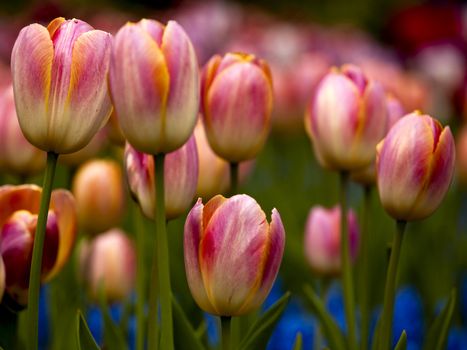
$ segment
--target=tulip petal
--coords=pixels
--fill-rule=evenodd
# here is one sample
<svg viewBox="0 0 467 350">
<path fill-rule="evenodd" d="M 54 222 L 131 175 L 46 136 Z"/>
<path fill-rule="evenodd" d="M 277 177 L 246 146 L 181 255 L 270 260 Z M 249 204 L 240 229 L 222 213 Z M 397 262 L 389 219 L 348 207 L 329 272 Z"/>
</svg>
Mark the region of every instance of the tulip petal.
<svg viewBox="0 0 467 350">
<path fill-rule="evenodd" d="M 218 310 L 217 314 L 229 315 L 233 316 L 238 315 L 240 308 L 244 305 L 245 299 L 258 289 L 261 283 L 261 271 L 263 267 L 265 250 L 268 246 L 269 228 L 265 215 L 256 201 L 251 197 L 244 195 L 237 195 L 228 200 L 215 211 L 204 230 L 204 234 L 200 242 L 199 259 L 204 284 L 209 299 L 214 309 Z"/>
<path fill-rule="evenodd" d="M 167 143 L 170 139 L 170 143 L 164 151 L 167 152 L 173 151 L 183 145 L 192 133 L 196 122 L 199 109 L 200 86 L 199 79 L 199 71 L 198 64 L 195 52 L 190 40 L 182 27 L 174 21 L 169 21 L 165 29 L 161 47 L 163 53 L 165 57 L 170 79 L 169 91 L 168 95 L 166 115 L 166 131 Z"/>
<path fill-rule="evenodd" d="M 202 277 L 198 258 L 199 256 L 198 251 L 201 239 L 203 229 L 202 225 L 203 217 L 203 204 L 200 198 L 197 202 L 188 215 L 184 229 L 184 251 L 185 267 L 188 284 L 191 292 L 198 305 L 205 311 L 212 313 L 216 313 L 207 296 Z"/>
<path fill-rule="evenodd" d="M 269 120 L 272 107 L 272 89 L 266 74 L 257 66 L 252 63 L 247 62 L 232 65 L 217 74 L 208 92 L 204 117 L 209 142 L 218 155 L 231 161 L 241 161 L 253 158 L 265 143 L 269 130 Z"/>
<path fill-rule="evenodd" d="M 111 48 L 111 35 L 105 32 L 96 30 L 91 30 L 79 36 L 74 44 L 72 54 L 69 88 L 65 89 L 67 93 L 63 112 L 68 118 L 56 116 L 54 129 L 59 130 L 55 141 L 70 153 L 83 148 L 107 121 L 110 115 L 112 108 L 107 86 L 107 78 Z M 77 117 L 79 120 L 72 119 Z"/>
<path fill-rule="evenodd" d="M 260 283 L 258 286 L 258 290 L 252 290 L 250 293 L 250 297 L 245 300 L 245 302 L 238 312 L 240 314 L 245 314 L 259 307 L 269 293 L 276 278 L 282 259 L 285 243 L 285 230 L 280 215 L 275 208 L 272 211 L 270 228 L 269 229 L 269 236 L 267 248 L 265 254 L 263 254 L 263 269 Z"/>
<path fill-rule="evenodd" d="M 162 38 L 164 33 L 164 26 L 159 22 L 155 20 L 141 19 L 136 25 L 140 27 L 151 36 L 154 41 L 159 45 L 157 46 L 161 46 L 162 42 Z"/>
<path fill-rule="evenodd" d="M 68 260 L 74 246 L 76 235 L 76 211 L 74 199 L 70 192 L 65 190 L 53 190 L 51 198 L 51 208 L 54 212 L 58 221 L 59 237 L 59 244 L 57 258 L 53 267 L 47 275 L 44 281 L 48 281 L 54 277 L 61 269 Z"/>
<path fill-rule="evenodd" d="M 114 47 L 111 61 L 110 82 L 112 99 L 123 133 L 130 143 L 139 151 L 151 154 L 156 154 L 162 151 L 162 146 L 165 142 L 166 136 L 165 126 L 166 122 L 166 106 L 169 90 L 169 71 L 163 54 L 158 45 L 148 33 L 138 26 L 133 24 L 126 24 L 117 34 L 114 41 Z"/>
<path fill-rule="evenodd" d="M 208 62 L 203 69 L 201 79 L 201 96 L 203 96 L 203 100 L 201 102 L 201 112 L 205 114 L 205 110 L 207 107 L 208 95 L 208 91 L 216 75 L 219 66 L 223 58 L 219 55 L 214 55 Z"/>
<path fill-rule="evenodd" d="M 38 214 L 41 194 L 41 188 L 35 185 L 27 185 L 13 186 L 8 185 L 0 187 L 0 229 L 8 218 L 15 212 L 19 210 L 26 210 L 34 214 Z"/>
<path fill-rule="evenodd" d="M 19 122 L 25 136 L 29 141 L 40 140 L 45 140 L 47 135 L 47 110 L 51 81 L 52 64 L 54 54 L 53 43 L 46 28 L 38 24 L 31 24 L 21 30 L 13 48 L 11 60 L 12 75 L 15 94 L 15 100 L 18 117 Z M 31 142 L 36 146 L 42 148 L 43 143 Z"/>
</svg>

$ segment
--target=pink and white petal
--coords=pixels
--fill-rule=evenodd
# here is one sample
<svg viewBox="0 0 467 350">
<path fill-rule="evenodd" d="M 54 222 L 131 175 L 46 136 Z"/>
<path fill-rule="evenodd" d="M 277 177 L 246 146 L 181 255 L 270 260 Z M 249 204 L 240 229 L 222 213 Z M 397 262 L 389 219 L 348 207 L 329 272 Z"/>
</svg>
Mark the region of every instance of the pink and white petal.
<svg viewBox="0 0 467 350">
<path fill-rule="evenodd" d="M 205 114 L 205 108 L 207 107 L 208 95 L 209 89 L 217 73 L 218 68 L 223 58 L 219 55 L 214 55 L 205 65 L 201 73 L 201 94 L 200 109 L 201 113 Z"/>
<path fill-rule="evenodd" d="M 19 122 L 25 136 L 32 144 L 44 150 L 47 136 L 48 114 L 47 109 L 51 80 L 52 65 L 54 53 L 54 48 L 47 29 L 39 24 L 31 24 L 21 30 L 13 48 L 11 59 L 11 65 L 13 85 L 15 94 L 15 101 Z"/>
<path fill-rule="evenodd" d="M 249 296 L 260 287 L 265 251 L 268 245 L 269 227 L 264 213 L 254 199 L 245 195 L 237 195 L 230 198 L 215 211 L 204 230 L 204 234 L 200 243 L 199 258 L 203 281 L 209 299 L 218 315 L 236 315 Z"/>
<path fill-rule="evenodd" d="M 259 67 L 251 63 L 239 63 L 231 66 L 219 73 L 215 78 L 209 90 L 205 120 L 207 135 L 210 143 L 217 154 L 228 160 L 237 162 L 253 158 L 263 146 L 269 132 L 269 122 L 272 105 L 272 88 L 266 76 Z"/>
<path fill-rule="evenodd" d="M 149 19 L 141 19 L 136 25 L 140 27 L 149 34 L 152 38 L 158 45 L 160 47 L 162 43 L 162 39 L 164 31 L 164 25 L 159 22 L 155 20 Z"/>
<path fill-rule="evenodd" d="M 77 229 L 77 217 L 75 203 L 74 199 L 70 192 L 65 190 L 54 190 L 52 193 L 50 209 L 55 213 L 58 222 L 59 238 L 59 243 L 56 262 L 53 267 L 48 273 L 45 279 L 47 282 L 58 273 L 68 260 L 73 249 L 76 237 Z"/>
<path fill-rule="evenodd" d="M 169 89 L 169 74 L 165 59 L 159 47 L 149 34 L 136 25 L 128 24 L 121 28 L 115 37 L 110 70 L 110 83 L 112 99 L 121 128 L 128 141 L 139 151 L 152 154 L 156 154 L 160 152 L 165 141 L 165 123 L 166 105 Z"/>
<path fill-rule="evenodd" d="M 271 215 L 271 223 L 269 229 L 269 235 L 267 245 L 263 257 L 262 269 L 263 269 L 260 283 L 257 290 L 252 290 L 249 297 L 238 311 L 238 314 L 245 314 L 258 308 L 263 302 L 269 293 L 276 278 L 282 260 L 285 244 L 285 231 L 279 212 L 274 208 Z"/>
<path fill-rule="evenodd" d="M 196 193 L 198 178 L 198 156 L 196 142 L 193 134 L 186 143 L 179 149 L 167 155 L 164 171 L 165 192 L 166 214 L 168 219 L 173 219 L 184 213 L 192 203 Z"/>
<path fill-rule="evenodd" d="M 70 117 L 69 121 L 57 116 L 52 130 L 56 130 L 55 138 L 62 149 L 61 153 L 69 153 L 83 148 L 107 121 L 112 110 L 112 106 L 108 92 L 107 81 L 112 40 L 110 34 L 102 31 L 93 30 L 80 35 L 74 44 L 72 57 L 70 85 L 64 108 Z"/>
<path fill-rule="evenodd" d="M 163 151 L 167 153 L 180 147 L 185 143 L 192 133 L 197 120 L 199 110 L 200 88 L 198 63 L 193 45 L 182 27 L 176 21 L 169 21 L 164 32 L 161 49 L 165 57 L 170 77 L 169 93 L 168 95 L 166 115 L 166 126 L 167 146 Z"/>
<path fill-rule="evenodd" d="M 216 312 L 210 302 L 205 289 L 199 262 L 199 250 L 203 228 L 202 224 L 203 218 L 203 204 L 200 198 L 197 202 L 188 215 L 184 228 L 184 259 L 188 285 L 193 296 L 198 305 L 205 311 L 215 314 Z"/>
<path fill-rule="evenodd" d="M 455 145 L 453 137 L 449 127 L 446 127 L 440 134 L 435 150 L 431 160 L 431 172 L 427 180 L 426 186 L 417 199 L 416 203 L 412 211 L 412 216 L 407 219 L 412 220 L 421 219 L 429 216 L 435 211 L 443 199 L 451 183 L 454 171 L 455 161 Z"/>
</svg>

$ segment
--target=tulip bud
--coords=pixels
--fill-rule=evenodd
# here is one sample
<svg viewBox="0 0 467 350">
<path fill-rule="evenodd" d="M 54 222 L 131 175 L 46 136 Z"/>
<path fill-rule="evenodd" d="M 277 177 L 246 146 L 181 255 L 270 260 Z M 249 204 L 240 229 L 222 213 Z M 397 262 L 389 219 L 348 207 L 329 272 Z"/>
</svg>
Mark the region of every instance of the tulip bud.
<svg viewBox="0 0 467 350">
<path fill-rule="evenodd" d="M 78 170 L 73 180 L 72 191 L 75 197 L 79 222 L 80 226 L 88 233 L 93 234 L 99 233 L 109 229 L 119 224 L 124 213 L 125 195 L 123 185 L 122 172 L 118 163 L 112 160 L 91 160 L 82 165 Z"/>
<path fill-rule="evenodd" d="M 112 97 L 121 128 L 126 139 L 138 151 L 150 154 L 167 153 L 179 148 L 189 139 L 195 125 L 199 106 L 199 69 L 194 49 L 185 31 L 175 21 L 171 21 L 165 26 L 156 21 L 144 19 L 136 23 L 128 23 L 119 30 L 115 37 L 110 74 L 110 84 Z"/>
<path fill-rule="evenodd" d="M 405 110 L 399 100 L 391 95 L 387 95 L 386 101 L 388 124 L 387 133 L 395 123 L 406 114 Z M 376 184 L 376 170 L 375 159 L 366 167 L 352 171 L 351 176 L 352 180 L 368 186 Z"/>
<path fill-rule="evenodd" d="M 120 301 L 129 296 L 134 287 L 135 276 L 136 272 L 136 257 L 134 245 L 124 232 L 118 229 L 112 229 L 95 237 L 83 250 L 80 258 L 82 278 L 87 285 L 89 294 L 92 299 L 99 301 L 100 288 L 102 288 L 107 301 L 111 302 Z"/>
<path fill-rule="evenodd" d="M 0 92 L 0 140 L 2 140 L 2 145 L 0 148 L 0 169 L 14 174 L 23 175 L 27 175 L 36 173 L 42 170 L 45 166 L 45 153 L 30 144 L 24 137 L 18 122 L 14 101 L 13 89 L 11 85 Z"/>
<path fill-rule="evenodd" d="M 46 27 L 36 24 L 32 24 L 22 29 L 13 48 L 11 62 L 16 107 L 21 128 L 28 141 L 40 149 L 57 153 L 72 153 L 84 147 L 109 117 L 112 107 L 107 88 L 107 78 L 111 45 L 111 35 L 102 31 L 95 30 L 88 24 L 77 19 L 68 20 L 57 18 Z"/>
<path fill-rule="evenodd" d="M 415 220 L 422 219 L 430 215 L 436 210 L 448 189 L 453 175 L 455 159 L 455 149 L 454 140 L 449 127 L 443 128 L 439 122 L 427 115 L 421 115 L 417 113 L 412 113 L 399 120 L 392 128 L 383 141 L 378 144 L 376 161 L 378 190 L 383 207 L 392 217 L 398 220 Z"/>
<path fill-rule="evenodd" d="M 204 205 L 200 198 L 191 211 L 186 220 L 184 232 L 184 248 L 185 266 L 189 288 L 199 307 L 210 313 L 222 316 L 241 316 L 259 307 L 269 292 L 276 277 L 282 258 L 285 239 L 284 228 L 279 214 L 276 209 L 272 210 L 272 219 L 269 225 L 265 214 L 254 199 L 246 195 L 237 195 L 227 199 L 219 194 Z"/>
<path fill-rule="evenodd" d="M 167 219 L 173 219 L 184 213 L 192 203 L 196 192 L 196 187 L 198 179 L 198 155 L 194 136 L 191 136 L 187 143 L 177 150 L 168 154 L 165 161 L 164 170 L 165 206 Z M 155 189 L 154 160 L 152 156 L 147 154 L 136 151 L 128 142 L 125 148 L 125 165 L 129 186 L 133 195 L 138 202 L 144 214 L 148 217 L 154 219 L 155 193 Z"/>
<path fill-rule="evenodd" d="M 383 137 L 387 129 L 386 97 L 383 89 L 379 83 L 368 79 L 358 67 L 350 65 L 344 65 L 340 71 L 334 69 L 324 77 L 317 88 L 315 96 L 307 111 L 305 123 L 313 143 L 314 149 L 318 160 L 324 167 L 335 170 L 354 170 L 369 165 L 375 156 L 375 146 Z"/>
<path fill-rule="evenodd" d="M 254 55 L 229 53 L 222 57 L 216 55 L 208 62 L 203 71 L 201 92 L 202 98 L 201 102 L 206 133 L 211 147 L 216 154 L 230 162 L 236 163 L 256 157 L 266 141 L 270 127 L 270 119 L 273 101 L 272 78 L 269 68 L 265 61 L 257 59 Z"/>
<path fill-rule="evenodd" d="M 331 209 L 327 209 L 317 205 L 310 210 L 307 221 L 305 231 L 305 255 L 311 267 L 316 273 L 326 275 L 336 275 L 340 274 L 342 268 L 340 251 L 341 237 L 341 214 L 340 207 L 337 206 Z M 357 255 L 359 238 L 359 230 L 356 216 L 353 210 L 349 210 L 348 215 L 349 240 L 351 259 L 355 261 Z"/>
</svg>

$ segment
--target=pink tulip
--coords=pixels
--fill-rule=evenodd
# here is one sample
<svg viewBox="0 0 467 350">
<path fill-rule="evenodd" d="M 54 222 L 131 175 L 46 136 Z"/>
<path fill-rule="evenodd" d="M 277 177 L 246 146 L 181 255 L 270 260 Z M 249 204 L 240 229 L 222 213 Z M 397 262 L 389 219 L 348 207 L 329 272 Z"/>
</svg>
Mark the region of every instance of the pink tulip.
<svg viewBox="0 0 467 350">
<path fill-rule="evenodd" d="M 275 279 L 282 259 L 285 240 L 285 232 L 279 213 L 273 208 L 271 224 L 267 222 L 266 216 L 256 201 L 247 195 L 237 195 L 227 199 L 219 194 L 204 205 L 200 198 L 191 210 L 185 223 L 184 240 L 185 266 L 189 288 L 196 302 L 204 311 L 221 316 L 237 316 L 245 314 L 259 307 L 268 294 Z"/>
<path fill-rule="evenodd" d="M 449 187 L 453 175 L 455 160 L 455 149 L 454 140 L 449 127 L 443 128 L 439 122 L 427 115 L 421 115 L 417 113 L 412 113 L 399 120 L 392 128 L 383 141 L 378 144 L 376 161 L 377 173 L 377 183 L 381 202 L 386 211 L 394 218 L 398 220 L 415 220 L 422 219 L 432 214 L 440 204 Z"/>
<path fill-rule="evenodd" d="M 238 162 L 254 158 L 263 147 L 269 133 L 273 96 L 271 73 L 267 64 L 253 55 L 228 53 L 223 57 L 216 55 L 204 66 L 201 91 L 204 123 L 208 139 L 211 147 L 217 155 L 231 162 Z"/>
<path fill-rule="evenodd" d="M 168 154 L 165 161 L 164 170 L 166 219 L 173 219 L 184 213 L 192 203 L 195 195 L 198 178 L 198 155 L 194 136 L 191 136 L 187 143 L 177 150 Z M 135 150 L 128 142 L 125 148 L 125 165 L 129 186 L 133 195 L 137 200 L 144 214 L 150 218 L 154 218 L 155 195 L 154 178 L 154 161 L 152 156 Z"/>
<path fill-rule="evenodd" d="M 341 216 L 340 207 L 337 206 L 331 209 L 327 209 L 317 205 L 310 210 L 307 221 L 305 231 L 305 255 L 311 267 L 316 273 L 324 275 L 339 275 L 342 267 L 340 250 L 341 232 L 340 228 Z M 349 210 L 348 216 L 349 240 L 351 257 L 354 262 L 358 253 L 359 231 L 358 224 L 356 216 L 353 210 Z"/>
<path fill-rule="evenodd" d="M 375 146 L 384 136 L 387 126 L 386 100 L 384 91 L 379 83 L 369 80 L 357 66 L 345 65 L 340 70 L 334 69 L 324 77 L 317 88 L 314 98 L 308 109 L 306 119 L 306 126 L 311 137 L 316 155 L 322 166 L 335 170 L 354 170 L 369 165 L 375 156 Z"/>
<path fill-rule="evenodd" d="M 128 23 L 119 30 L 115 37 L 110 74 L 110 84 L 112 97 L 121 128 L 126 139 L 138 151 L 150 154 L 169 153 L 181 147 L 189 139 L 195 125 L 199 106 L 199 69 L 194 49 L 187 35 L 180 25 L 170 20 L 166 26 L 156 21 L 144 19 L 136 23 Z"/>
<path fill-rule="evenodd" d="M 21 305 L 25 305 L 27 301 L 30 268 L 41 193 L 41 189 L 34 185 L 23 185 L 19 186 L 0 186 L 0 252 L 3 258 L 6 274 L 6 291 L 12 299 Z M 42 262 L 41 281 L 48 281 L 59 272 L 70 256 L 74 243 L 76 232 L 76 215 L 73 198 L 68 191 L 60 190 L 54 190 L 52 194 L 46 229 Z"/>
<path fill-rule="evenodd" d="M 57 18 L 46 27 L 36 24 L 32 24 L 22 29 L 13 48 L 11 63 L 16 107 L 21 128 L 26 138 L 35 146 L 47 152 L 64 153 L 74 152 L 84 147 L 109 117 L 112 107 L 107 88 L 107 78 L 111 46 L 111 35 L 102 31 L 95 30 L 88 24 L 77 19 L 68 20 Z"/>
<path fill-rule="evenodd" d="M 14 101 L 13 89 L 11 84 L 0 92 L 0 138 L 2 145 L 0 148 L 0 169 L 7 172 L 20 175 L 28 175 L 36 173 L 42 170 L 45 166 L 45 153 L 32 145 L 26 140 L 21 130 L 17 117 Z"/>
<path fill-rule="evenodd" d="M 119 164 L 112 160 L 91 160 L 82 165 L 78 170 L 73 180 L 72 189 L 76 202 L 79 225 L 86 233 L 95 234 L 100 233 L 118 225 L 124 214 L 125 200 L 126 196 L 124 191 L 122 170 Z"/>
<path fill-rule="evenodd" d="M 136 271 L 136 253 L 133 243 L 124 232 L 119 229 L 114 228 L 97 236 L 91 241 L 86 243 L 81 247 L 80 256 L 81 277 L 87 285 L 89 295 L 93 300 L 98 301 L 99 299 L 100 288 L 103 288 L 103 292 L 108 302 L 121 301 L 128 297 L 134 288 Z"/>
</svg>

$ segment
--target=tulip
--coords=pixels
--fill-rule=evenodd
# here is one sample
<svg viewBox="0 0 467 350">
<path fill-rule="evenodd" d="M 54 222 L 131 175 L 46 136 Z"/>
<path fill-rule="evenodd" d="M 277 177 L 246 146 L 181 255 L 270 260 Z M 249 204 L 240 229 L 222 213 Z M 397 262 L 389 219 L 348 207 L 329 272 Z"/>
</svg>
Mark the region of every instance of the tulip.
<svg viewBox="0 0 467 350">
<path fill-rule="evenodd" d="M 118 163 L 112 160 L 91 160 L 82 165 L 78 170 L 73 180 L 72 191 L 75 197 L 79 224 L 87 233 L 96 234 L 107 230 L 119 224 L 124 213 L 125 195 L 123 185 L 122 171 Z"/>
<path fill-rule="evenodd" d="M 309 106 L 305 120 L 307 130 L 311 137 L 317 158 L 321 165 L 330 169 L 346 171 L 358 169 L 369 165 L 375 156 L 375 146 L 383 137 L 386 131 L 386 100 L 384 91 L 380 84 L 367 78 L 358 67 L 351 65 L 344 65 L 340 70 L 334 69 L 323 78 L 317 88 L 316 93 Z"/>
<path fill-rule="evenodd" d="M 454 140 L 449 127 L 443 128 L 439 122 L 427 115 L 421 115 L 416 112 L 404 117 L 394 125 L 385 138 L 377 147 L 377 184 L 380 197 L 384 209 L 395 219 L 405 221 L 422 219 L 432 214 L 439 205 L 447 191 L 453 175 L 455 159 L 455 149 Z"/>
<path fill-rule="evenodd" d="M 458 131 L 456 146 L 456 153 L 457 157 L 456 162 L 456 168 L 459 181 L 463 185 L 467 185 L 467 127 L 463 126 L 459 132 Z"/>
<path fill-rule="evenodd" d="M 0 252 L 3 258 L 6 274 L 6 293 L 20 305 L 26 305 L 33 245 L 34 243 L 41 192 L 40 188 L 34 185 L 23 185 L 19 186 L 0 186 Z M 44 251 L 41 267 L 41 281 L 48 281 L 59 272 L 70 256 L 74 243 L 76 232 L 76 216 L 73 198 L 69 192 L 64 190 L 55 190 L 52 194 L 51 203 L 45 232 Z"/>
<path fill-rule="evenodd" d="M 45 153 L 30 144 L 24 137 L 19 125 L 14 104 L 13 88 L 10 84 L 8 87 L 4 88 L 0 94 L 0 138 L 2 141 L 2 147 L 0 147 L 0 169 L 15 174 L 22 176 L 36 173 L 45 167 Z"/>
<path fill-rule="evenodd" d="M 257 155 L 264 145 L 270 129 L 270 122 L 273 100 L 272 79 L 270 71 L 266 62 L 248 54 L 228 53 L 223 57 L 216 55 L 207 63 L 203 71 L 201 93 L 202 98 L 201 103 L 206 133 L 211 147 L 216 154 L 232 163 L 236 163 L 253 158 Z"/>
<path fill-rule="evenodd" d="M 196 192 L 196 188 L 198 180 L 198 155 L 196 145 L 195 137 L 191 136 L 187 143 L 177 150 L 167 155 L 164 168 L 166 217 L 170 220 L 175 218 L 186 212 L 186 211 L 192 203 Z M 149 218 L 154 219 L 155 194 L 154 179 L 154 160 L 152 156 L 137 151 L 127 142 L 125 149 L 125 166 L 130 189 L 133 195 L 138 202 L 144 214 Z"/>
<path fill-rule="evenodd" d="M 165 26 L 156 21 L 144 19 L 136 23 L 128 23 L 119 30 L 115 37 L 110 70 L 110 83 L 111 93 L 119 122 L 125 138 L 138 151 L 153 154 L 173 152 L 187 142 L 194 128 L 199 107 L 199 74 L 198 65 L 194 49 L 185 31 L 175 21 L 171 21 Z"/>
<path fill-rule="evenodd" d="M 97 236 L 85 246 L 81 249 L 80 259 L 82 278 L 87 285 L 89 295 L 93 300 L 98 301 L 100 294 L 100 287 L 108 303 L 122 301 L 130 295 L 134 287 L 135 276 L 136 272 L 136 258 L 135 249 L 133 243 L 124 232 L 119 229 L 114 228 Z"/>
<path fill-rule="evenodd" d="M 245 314 L 259 307 L 269 292 L 278 272 L 283 253 L 285 238 L 284 228 L 278 211 L 273 208 L 271 224 L 267 223 L 266 216 L 256 201 L 247 195 L 237 195 L 227 199 L 218 194 L 204 206 L 200 198 L 191 211 L 186 220 L 184 232 L 184 246 L 185 266 L 189 288 L 196 302 L 204 311 L 221 316 L 237 316 Z"/>
<path fill-rule="evenodd" d="M 406 114 L 405 110 L 399 100 L 391 95 L 387 95 L 386 101 L 387 115 L 387 133 L 396 122 Z M 371 164 L 364 168 L 352 171 L 351 176 L 352 180 L 360 183 L 366 186 L 374 185 L 376 182 L 376 171 L 375 158 L 371 163 Z"/>
<path fill-rule="evenodd" d="M 337 206 L 331 209 L 327 209 L 317 205 L 310 210 L 306 224 L 305 233 L 305 255 L 311 267 L 316 273 L 324 275 L 336 275 L 340 274 L 342 267 L 340 251 L 341 231 L 340 225 L 341 217 L 340 207 Z M 359 238 L 359 231 L 357 219 L 355 213 L 351 210 L 347 212 L 349 233 L 350 249 L 352 261 L 355 261 L 357 255 Z"/>
<path fill-rule="evenodd" d="M 22 29 L 12 51 L 11 64 L 16 107 L 21 128 L 27 140 L 40 149 L 58 154 L 75 152 L 86 145 L 109 117 L 112 107 L 107 88 L 107 78 L 111 46 L 111 38 L 110 34 L 94 29 L 86 23 L 77 19 L 68 20 L 57 18 L 46 27 L 36 24 L 32 24 Z"/>
<path fill-rule="evenodd" d="M 60 155 L 59 162 L 73 168 L 78 166 L 96 156 L 105 148 L 108 142 L 108 133 L 109 133 L 107 128 L 103 128 L 98 131 L 87 145 L 81 149 L 79 151 L 64 155 Z"/>
</svg>

